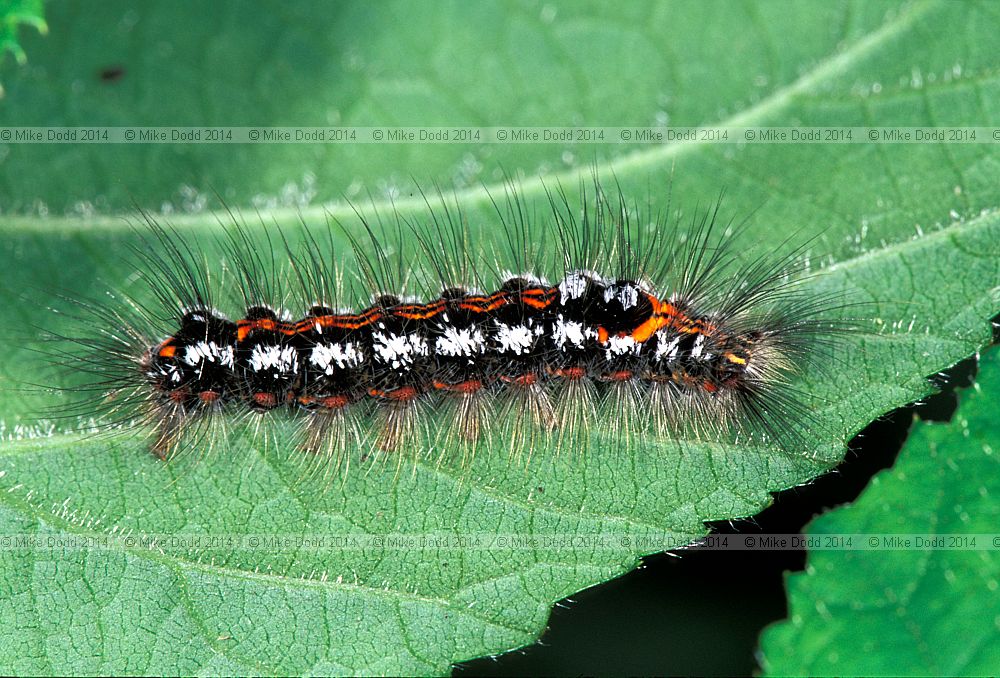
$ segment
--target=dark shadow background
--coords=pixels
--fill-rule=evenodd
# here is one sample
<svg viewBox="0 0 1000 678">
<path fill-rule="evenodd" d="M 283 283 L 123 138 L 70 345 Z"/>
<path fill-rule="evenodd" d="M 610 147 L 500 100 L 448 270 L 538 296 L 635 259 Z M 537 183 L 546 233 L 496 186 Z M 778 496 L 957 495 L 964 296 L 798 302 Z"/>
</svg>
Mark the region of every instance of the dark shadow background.
<svg viewBox="0 0 1000 678">
<path fill-rule="evenodd" d="M 557 675 L 750 675 L 759 669 L 754 656 L 762 627 L 787 617 L 783 573 L 804 569 L 806 551 L 765 551 L 696 551 L 647 557 L 640 568 L 613 581 L 579 593 L 555 606 L 547 630 L 537 645 L 494 658 L 484 658 L 457 665 L 453 673 L 455 677 Z M 878 471 L 892 466 L 915 417 L 928 421 L 949 421 L 958 404 L 956 389 L 969 386 L 974 380 L 978 362 L 971 357 L 934 379 L 942 391 L 920 403 L 896 411 L 871 424 L 851 442 L 846 459 L 836 469 L 809 484 L 779 493 L 773 505 L 751 519 L 711 523 L 712 531 L 721 534 L 799 533 L 814 516 L 855 499 Z M 994 343 L 1000 343 L 1000 334 L 995 323 Z"/>
</svg>

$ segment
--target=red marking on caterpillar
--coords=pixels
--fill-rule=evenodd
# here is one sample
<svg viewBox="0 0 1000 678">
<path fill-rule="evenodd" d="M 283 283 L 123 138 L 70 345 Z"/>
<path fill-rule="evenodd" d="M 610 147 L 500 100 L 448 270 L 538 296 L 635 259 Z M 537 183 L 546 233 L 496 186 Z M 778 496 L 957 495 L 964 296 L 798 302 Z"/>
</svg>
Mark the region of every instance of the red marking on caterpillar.
<svg viewBox="0 0 1000 678">
<path fill-rule="evenodd" d="M 506 438 L 512 446 L 542 443 L 583 449 L 594 427 L 629 432 L 619 440 L 640 441 L 659 436 L 692 439 L 757 439 L 791 452 L 813 425 L 794 388 L 795 376 L 828 363 L 829 347 L 848 326 L 829 317 L 836 300 L 802 293 L 794 264 L 802 249 L 774 258 L 742 259 L 728 246 L 739 226 L 720 223 L 718 206 L 685 223 L 644 212 L 620 196 L 610 200 L 597 183 L 579 210 L 560 191 L 549 195 L 550 212 L 542 223 L 528 223 L 524 201 L 512 188 L 495 204 L 495 222 L 483 230 L 500 236 L 493 242 L 475 242 L 463 215 L 443 198 L 420 219 L 395 213 L 390 221 L 371 220 L 359 210 L 357 223 L 308 227 L 273 238 L 235 217 L 218 244 L 219 258 L 202 260 L 186 236 L 147 217 L 135 255 L 148 291 L 107 304 L 80 303 L 84 332 L 71 340 L 69 366 L 90 376 L 88 389 L 99 396 L 86 404 L 111 425 L 127 421 L 152 434 L 152 451 L 164 459 L 205 441 L 189 432 L 213 418 L 290 417 L 302 423 L 301 448 L 337 466 L 350 454 L 446 451 L 457 447 L 490 450 Z M 349 288 L 375 293 L 374 302 L 341 306 Z M 227 295 L 242 301 L 238 319 L 232 320 L 215 304 Z M 344 253 L 354 255 L 354 274 L 343 284 Z M 296 317 L 277 308 L 308 309 Z M 543 244 L 554 244 L 553 252 L 538 254 Z M 409 246 L 410 256 L 389 255 Z M 236 279 L 218 282 L 228 270 Z"/>
</svg>

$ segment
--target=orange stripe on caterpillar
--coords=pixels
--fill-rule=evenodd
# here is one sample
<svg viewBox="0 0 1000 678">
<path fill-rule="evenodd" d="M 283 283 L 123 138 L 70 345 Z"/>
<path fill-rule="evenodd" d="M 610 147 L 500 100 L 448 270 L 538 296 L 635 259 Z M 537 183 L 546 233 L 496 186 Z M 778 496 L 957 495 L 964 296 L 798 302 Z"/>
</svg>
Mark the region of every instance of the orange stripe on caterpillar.
<svg viewBox="0 0 1000 678">
<path fill-rule="evenodd" d="M 350 404 L 351 400 L 347 395 L 341 395 L 318 397 L 304 395 L 297 398 L 297 402 L 301 405 L 305 407 L 317 406 L 326 409 L 331 410 L 343 408 Z"/>
<path fill-rule="evenodd" d="M 646 341 L 657 331 L 670 325 L 677 326 L 688 320 L 686 315 L 674 305 L 668 302 L 662 302 L 650 294 L 645 294 L 653 309 L 651 316 L 632 331 L 629 335 L 636 343 L 642 343 Z"/>
<path fill-rule="evenodd" d="M 551 287 L 549 288 L 531 288 L 524 290 L 521 294 L 521 302 L 533 308 L 541 310 L 546 308 L 553 303 L 558 293 L 558 287 Z"/>
<path fill-rule="evenodd" d="M 577 380 L 585 378 L 587 374 L 585 367 L 569 367 L 565 368 L 548 369 L 548 373 L 553 375 L 563 377 L 570 380 Z"/>
<path fill-rule="evenodd" d="M 308 332 L 316 327 L 353 330 L 369 326 L 384 317 L 380 309 L 376 307 L 367 310 L 360 314 L 328 315 L 309 317 L 295 324 L 296 333 Z"/>
<path fill-rule="evenodd" d="M 425 304 L 409 304 L 388 309 L 388 315 L 405 319 L 414 320 L 423 320 L 432 318 L 441 313 L 445 309 L 445 304 L 444 300 L 438 300 Z"/>
<path fill-rule="evenodd" d="M 414 387 L 410 386 L 405 386 L 396 389 L 385 391 L 387 390 L 371 389 L 368 392 L 370 396 L 398 402 L 406 402 L 415 399 L 419 394 L 418 390 Z"/>
<path fill-rule="evenodd" d="M 244 341 L 254 330 L 276 331 L 287 336 L 291 336 L 298 333 L 297 324 L 293 323 L 286 323 L 267 318 L 251 320 L 242 319 L 237 321 L 237 341 Z"/>
<path fill-rule="evenodd" d="M 453 384 L 450 384 L 434 380 L 433 385 L 435 389 L 450 392 L 468 394 L 473 393 L 482 389 L 485 384 L 480 380 L 473 379 Z"/>
</svg>

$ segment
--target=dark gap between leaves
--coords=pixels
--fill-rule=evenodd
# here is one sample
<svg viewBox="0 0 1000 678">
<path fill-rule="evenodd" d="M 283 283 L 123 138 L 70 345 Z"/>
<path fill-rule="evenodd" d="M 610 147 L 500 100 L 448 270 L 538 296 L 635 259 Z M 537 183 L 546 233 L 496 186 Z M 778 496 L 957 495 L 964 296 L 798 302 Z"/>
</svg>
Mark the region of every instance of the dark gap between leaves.
<svg viewBox="0 0 1000 678">
<path fill-rule="evenodd" d="M 682 555 L 660 554 L 646 557 L 639 569 L 573 596 L 555 605 L 547 629 L 538 644 L 493 658 L 483 658 L 456 665 L 453 675 L 463 678 L 479 676 L 586 675 L 750 675 L 759 670 L 754 657 L 760 632 L 766 625 L 787 617 L 783 573 L 804 569 L 805 551 L 691 551 Z M 932 379 L 941 392 L 876 420 L 851 441 L 846 459 L 835 469 L 808 484 L 778 493 L 772 505 L 753 518 L 709 524 L 716 534 L 798 534 L 812 518 L 832 508 L 855 500 L 876 473 L 893 465 L 915 416 L 928 421 L 949 421 L 958 404 L 956 389 L 968 387 L 975 379 L 977 362 L 971 357 Z M 1000 315 L 994 321 L 994 343 L 1000 343 Z"/>
</svg>

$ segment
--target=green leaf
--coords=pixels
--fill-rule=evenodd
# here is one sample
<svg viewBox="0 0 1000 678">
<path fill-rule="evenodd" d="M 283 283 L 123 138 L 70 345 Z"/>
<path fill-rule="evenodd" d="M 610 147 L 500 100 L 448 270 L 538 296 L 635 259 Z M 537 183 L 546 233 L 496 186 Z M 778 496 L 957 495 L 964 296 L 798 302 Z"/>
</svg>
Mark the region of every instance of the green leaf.
<svg viewBox="0 0 1000 678">
<path fill-rule="evenodd" d="M 765 672 L 772 675 L 990 675 L 1000 664 L 1000 598 L 996 595 L 1000 578 L 1000 507 L 995 498 L 1000 492 L 1000 432 L 995 424 L 1000 397 L 1000 353 L 995 348 L 983 356 L 976 385 L 960 395 L 960 406 L 951 424 L 919 423 L 893 467 L 878 474 L 856 502 L 815 519 L 806 529 L 806 537 L 839 534 L 906 535 L 910 547 L 897 550 L 851 550 L 823 550 L 810 552 L 805 572 L 792 574 L 787 580 L 790 618 L 766 629 L 760 642 Z M 881 546 L 885 537 L 866 537 Z"/>
<path fill-rule="evenodd" d="M 392 146 L 12 145 L 1 152 L 0 195 L 13 196 L 0 219 L 0 259 L 6 263 L 0 294 L 7 329 L 62 325 L 42 309 L 55 302 L 43 290 L 63 289 L 98 299 L 107 288 L 140 293 L 126 247 L 134 238 L 122 224 L 132 196 L 142 205 L 192 207 L 170 219 L 193 237 L 211 236 L 219 216 L 199 210 L 201 190 L 213 187 L 238 208 L 263 195 L 263 221 L 292 224 L 300 214 L 277 199 L 284 184 L 308 177 L 319 201 L 338 197 L 353 183 L 373 188 L 411 186 L 399 177 L 474 185 L 482 179 L 496 195 L 501 168 L 527 171 L 523 197 L 543 214 L 546 184 L 573 187 L 595 157 L 628 195 L 664 208 L 671 175 L 675 201 L 689 211 L 727 189 L 725 212 L 741 215 L 757 209 L 746 238 L 775 248 L 792 233 L 817 236 L 811 254 L 824 271 L 806 284 L 818 294 L 840 291 L 869 306 L 873 331 L 853 337 L 840 363 L 800 384 L 824 432 L 795 456 L 758 449 L 654 440 L 623 451 L 597 429 L 588 455 L 569 459 L 538 448 L 528 462 L 510 463 L 506 454 L 478 454 L 465 471 L 433 464 L 352 472 L 326 490 L 305 483 L 283 436 L 208 455 L 194 466 L 166 466 L 151 458 L 142 439 L 36 435 L 34 414 L 60 397 L 17 390 L 24 381 L 62 384 L 20 336 L 0 334 L 0 405 L 7 437 L 0 445 L 0 533 L 52 537 L 258 535 L 382 536 L 577 535 L 577 541 L 522 548 L 403 548 L 390 544 L 353 549 L 231 549 L 181 545 L 0 549 L 0 666 L 10 673 L 444 673 L 455 661 L 522 646 L 540 635 L 553 601 L 632 569 L 641 556 L 705 533 L 703 521 L 753 515 L 769 503 L 771 492 L 808 481 L 842 456 L 845 441 L 877 416 L 928 393 L 925 377 L 975 352 L 989 340 L 989 319 L 1000 310 L 1000 189 L 990 145 L 717 145 L 698 143 L 618 147 L 407 145 Z M 316 124 L 647 124 L 665 115 L 672 124 L 984 124 L 997 117 L 996 18 L 990 6 L 937 3 L 745 3 L 722 15 L 687 4 L 450 4 L 432 13 L 419 3 L 337 8 L 270 3 L 250 18 L 241 2 L 200 5 L 102 3 L 78 13 L 68 3 L 51 5 L 52 38 L 31 48 L 34 67 L 15 74 L 0 121 L 24 124 Z M 456 195 L 474 230 L 490 230 L 497 223 L 482 189 L 469 187 Z M 335 203 L 301 207 L 303 219 L 320 224 L 328 211 L 352 224 L 351 208 Z M 93 73 L 111 62 L 125 66 L 120 82 L 98 83 Z M 405 213 L 420 212 L 421 202 L 408 187 L 394 204 Z"/>
</svg>

